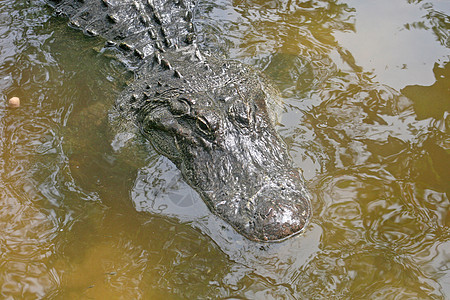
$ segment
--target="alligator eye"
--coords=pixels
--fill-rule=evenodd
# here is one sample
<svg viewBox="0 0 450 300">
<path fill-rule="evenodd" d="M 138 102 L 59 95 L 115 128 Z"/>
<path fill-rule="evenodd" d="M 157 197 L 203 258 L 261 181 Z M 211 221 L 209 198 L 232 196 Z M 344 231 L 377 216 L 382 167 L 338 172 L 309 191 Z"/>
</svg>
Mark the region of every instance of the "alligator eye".
<svg viewBox="0 0 450 300">
<path fill-rule="evenodd" d="M 198 118 L 196 122 L 197 127 L 204 133 L 208 135 L 210 135 L 212 132 L 211 128 L 209 124 L 206 120 L 202 118 Z"/>
</svg>

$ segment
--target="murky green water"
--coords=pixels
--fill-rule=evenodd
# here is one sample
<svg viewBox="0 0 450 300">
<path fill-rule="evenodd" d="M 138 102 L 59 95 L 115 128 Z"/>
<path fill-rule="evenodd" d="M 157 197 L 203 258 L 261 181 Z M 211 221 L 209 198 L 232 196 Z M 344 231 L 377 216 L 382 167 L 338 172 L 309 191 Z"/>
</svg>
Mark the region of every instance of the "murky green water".
<svg viewBox="0 0 450 300">
<path fill-rule="evenodd" d="M 284 102 L 280 131 L 288 144 L 296 164 L 304 173 L 313 196 L 314 218 L 304 234 L 278 244 L 257 244 L 243 239 L 226 224 L 210 214 L 198 195 L 181 180 L 179 172 L 167 159 L 156 154 L 146 142 L 119 124 L 110 111 L 116 96 L 133 76 L 117 62 L 94 50 L 103 45 L 102 39 L 88 38 L 66 26 L 66 20 L 52 17 L 52 12 L 41 0 L 23 1 L 1 0 L 0 8 L 0 298 L 9 299 L 194 299 L 199 298 L 280 299 L 450 299 L 450 201 L 450 2 L 441 0 L 425 1 L 316 1 L 200 1 L 196 14 L 200 45 L 264 70 L 280 89 Z M 6 100 L 13 96 L 21 97 L 22 105 L 17 109 L 9 109 Z"/>
</svg>

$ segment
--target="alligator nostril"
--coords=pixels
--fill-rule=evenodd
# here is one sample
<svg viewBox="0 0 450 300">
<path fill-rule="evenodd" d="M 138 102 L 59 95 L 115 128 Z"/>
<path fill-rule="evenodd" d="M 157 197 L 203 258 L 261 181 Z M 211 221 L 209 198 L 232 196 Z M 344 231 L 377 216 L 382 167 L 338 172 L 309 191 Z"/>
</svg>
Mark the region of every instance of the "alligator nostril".
<svg viewBox="0 0 450 300">
<path fill-rule="evenodd" d="M 273 208 L 271 207 L 265 212 L 261 212 L 260 215 L 262 219 L 266 219 L 272 216 Z"/>
</svg>

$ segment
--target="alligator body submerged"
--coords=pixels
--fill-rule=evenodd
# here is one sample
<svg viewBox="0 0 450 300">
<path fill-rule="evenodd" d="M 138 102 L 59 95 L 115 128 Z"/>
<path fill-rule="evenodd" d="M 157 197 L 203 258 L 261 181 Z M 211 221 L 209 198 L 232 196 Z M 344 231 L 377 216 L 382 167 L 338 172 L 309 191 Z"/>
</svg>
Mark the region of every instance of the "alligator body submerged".
<svg viewBox="0 0 450 300">
<path fill-rule="evenodd" d="M 260 73 L 235 61 L 226 60 L 202 53 L 198 49 L 192 20 L 194 4 L 191 0 L 64 0 L 50 2 L 57 12 L 69 18 L 69 25 L 81 30 L 88 35 L 98 35 L 106 39 L 105 48 L 114 49 L 136 73 L 134 82 L 123 91 L 117 102 L 117 109 L 133 120 L 143 134 L 159 152 L 171 159 L 181 171 L 186 182 L 197 191 L 213 213 L 225 220 L 244 236 L 254 241 L 278 241 L 300 232 L 307 224 L 311 216 L 311 204 L 302 177 L 294 167 L 283 142 L 274 127 L 274 104 L 278 95 Z"/>
</svg>

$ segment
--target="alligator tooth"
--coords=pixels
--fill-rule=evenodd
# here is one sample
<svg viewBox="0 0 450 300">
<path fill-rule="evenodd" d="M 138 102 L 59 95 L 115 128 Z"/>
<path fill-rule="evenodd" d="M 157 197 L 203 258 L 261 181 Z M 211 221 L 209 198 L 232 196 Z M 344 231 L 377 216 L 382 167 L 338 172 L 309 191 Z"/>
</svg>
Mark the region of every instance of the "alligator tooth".
<svg viewBox="0 0 450 300">
<path fill-rule="evenodd" d="M 110 40 L 108 41 L 104 44 L 108 47 L 116 46 L 118 44 L 115 42 Z"/>
</svg>

